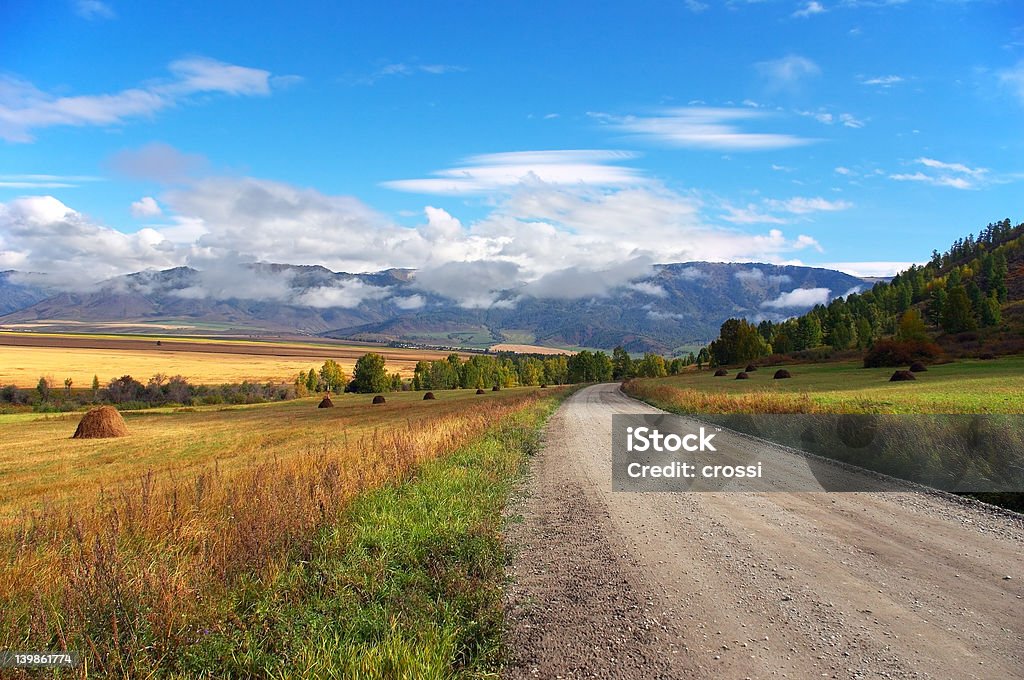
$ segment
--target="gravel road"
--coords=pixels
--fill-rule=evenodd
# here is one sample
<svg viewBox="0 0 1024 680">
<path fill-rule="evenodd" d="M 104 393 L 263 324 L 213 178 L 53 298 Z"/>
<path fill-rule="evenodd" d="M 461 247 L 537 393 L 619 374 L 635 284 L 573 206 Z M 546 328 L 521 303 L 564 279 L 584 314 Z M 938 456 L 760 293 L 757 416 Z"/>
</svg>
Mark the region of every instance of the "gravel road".
<svg viewBox="0 0 1024 680">
<path fill-rule="evenodd" d="M 624 396 L 615 384 L 586 387 L 566 401 L 550 422 L 524 494 L 509 509 L 515 519 L 507 537 L 515 554 L 510 570 L 507 678 L 1024 678 L 1024 520 L 926 493 L 632 493 L 611 491 L 611 414 L 659 412 L 655 408 Z M 765 443 L 762 459 L 786 464 L 796 455 Z M 715 439 L 720 449 L 731 445 L 727 431 Z"/>
</svg>

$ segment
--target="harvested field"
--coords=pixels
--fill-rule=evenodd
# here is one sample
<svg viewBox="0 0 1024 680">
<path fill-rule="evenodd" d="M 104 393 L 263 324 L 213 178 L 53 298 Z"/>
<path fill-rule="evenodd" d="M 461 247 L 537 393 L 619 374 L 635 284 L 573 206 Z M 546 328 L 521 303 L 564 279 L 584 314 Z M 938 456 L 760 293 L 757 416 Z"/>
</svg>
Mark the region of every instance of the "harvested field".
<svg viewBox="0 0 1024 680">
<path fill-rule="evenodd" d="M 356 359 L 369 351 L 384 355 L 389 372 L 397 372 L 404 377 L 410 377 L 417 361 L 444 359 L 449 352 L 354 345 L 318 343 L 279 343 L 196 339 L 37 334 L 0 332 L 0 385 L 12 384 L 25 388 L 35 387 L 40 376 L 49 375 L 60 381 L 69 376 L 77 388 L 91 385 L 94 374 L 104 383 L 125 373 L 143 381 L 156 374 L 181 375 L 196 384 L 215 384 L 243 382 L 291 381 L 299 371 L 318 367 L 328 358 L 336 361 L 351 375 Z"/>
</svg>

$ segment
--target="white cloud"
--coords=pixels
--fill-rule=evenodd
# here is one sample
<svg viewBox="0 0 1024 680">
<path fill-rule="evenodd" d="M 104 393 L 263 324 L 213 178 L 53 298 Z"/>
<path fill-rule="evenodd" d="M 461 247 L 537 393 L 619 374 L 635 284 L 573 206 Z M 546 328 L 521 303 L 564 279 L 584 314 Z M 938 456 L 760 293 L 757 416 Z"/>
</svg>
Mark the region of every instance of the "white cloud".
<svg viewBox="0 0 1024 680">
<path fill-rule="evenodd" d="M 842 262 L 822 263 L 814 266 L 831 269 L 859 277 L 889 277 L 907 269 L 912 265 L 923 265 L 923 262 L 898 261 L 869 261 L 865 262 Z"/>
<path fill-rule="evenodd" d="M 779 59 L 759 62 L 755 64 L 755 68 L 765 80 L 770 90 L 779 91 L 794 91 L 799 90 L 805 80 L 821 75 L 821 68 L 813 61 L 805 57 L 793 53 Z"/>
<path fill-rule="evenodd" d="M 390 300 L 395 304 L 395 306 L 403 310 L 413 310 L 422 308 L 426 302 L 425 298 L 421 295 L 415 293 L 414 295 L 402 297 L 395 297 Z"/>
<path fill-rule="evenodd" d="M 52 197 L 36 197 L 0 204 L 0 267 L 47 273 L 71 286 L 136 271 L 188 265 L 203 272 L 202 280 L 178 294 L 200 298 L 254 295 L 290 300 L 294 294 L 287 279 L 271 268 L 260 273 L 260 285 L 246 292 L 250 263 L 320 264 L 334 271 L 361 273 L 397 267 L 417 269 L 413 284 L 423 292 L 447 296 L 468 308 L 509 307 L 523 296 L 578 298 L 598 296 L 641 282 L 652 273 L 652 262 L 711 261 L 784 261 L 791 252 L 817 245 L 809 236 L 787 237 L 778 229 L 752 234 L 706 223 L 701 200 L 646 180 L 631 186 L 615 187 L 524 182 L 496 195 L 489 214 L 465 224 L 440 206 L 426 206 L 422 223 L 412 227 L 402 226 L 351 196 L 334 196 L 256 177 L 192 177 L 162 194 L 160 204 L 168 224 L 128 234 L 95 223 Z M 320 306 L 342 306 L 396 292 L 325 284 L 300 302 Z M 426 303 L 424 296 L 408 295 L 395 305 L 411 309 Z M 633 290 L 657 296 L 657 287 L 633 286 Z"/>
<path fill-rule="evenodd" d="M 76 13 L 83 18 L 88 20 L 107 19 L 112 19 L 116 18 L 116 14 L 109 4 L 100 0 L 74 0 L 74 8 Z"/>
<path fill-rule="evenodd" d="M 822 211 L 829 212 L 846 210 L 853 207 L 852 203 L 842 200 L 830 201 L 821 197 L 795 197 L 785 200 L 769 199 L 765 201 L 766 205 L 775 210 L 796 214 L 805 214 Z"/>
<path fill-rule="evenodd" d="M 708 4 L 699 0 L 684 0 L 685 7 L 695 14 L 704 12 L 709 8 Z"/>
<path fill-rule="evenodd" d="M 196 94 L 219 93 L 234 95 L 265 95 L 270 93 L 270 73 L 263 70 L 233 65 L 202 57 L 175 60 L 168 66 L 173 78 L 109 94 L 68 96 L 57 96 L 43 91 L 28 82 L 5 76 L 0 78 L 0 138 L 13 142 L 28 142 L 33 140 L 32 130 L 55 126 L 104 126 L 121 124 L 131 119 L 150 116 L 183 101 Z"/>
<path fill-rule="evenodd" d="M 839 120 L 844 126 L 857 129 L 865 127 L 865 122 L 848 113 L 840 113 Z"/>
<path fill-rule="evenodd" d="M 590 113 L 592 117 L 618 130 L 648 138 L 673 146 L 693 148 L 738 151 L 749 151 L 791 148 L 809 144 L 816 141 L 788 134 L 749 132 L 740 128 L 736 122 L 750 122 L 766 120 L 768 114 L 748 108 L 687 107 L 667 110 L 662 115 L 648 116 L 616 116 L 600 113 Z"/>
<path fill-rule="evenodd" d="M 1021 104 L 1024 104 L 1024 59 L 1017 62 L 1014 66 L 1004 69 L 998 72 L 998 77 L 1001 85 L 1006 88 L 1017 97 Z"/>
<path fill-rule="evenodd" d="M 152 267 L 171 267 L 180 264 L 180 258 L 163 244 L 165 239 L 153 229 L 143 229 L 130 235 L 95 223 L 55 198 L 47 196 L 33 196 L 15 199 L 0 206 L 0 268 L 48 274 L 54 285 L 80 286 L 105 278 Z"/>
<path fill-rule="evenodd" d="M 846 176 L 853 174 L 853 171 L 846 167 L 842 166 L 837 166 L 834 170 L 835 173 Z"/>
<path fill-rule="evenodd" d="M 762 303 L 762 307 L 778 309 L 801 308 L 807 308 L 819 304 L 825 304 L 829 299 L 831 290 L 827 288 L 799 288 L 794 290 L 781 294 L 776 298 Z"/>
<path fill-rule="evenodd" d="M 814 0 L 807 2 L 804 7 L 792 13 L 792 16 L 796 18 L 806 18 L 818 14 L 824 13 L 826 10 L 822 4 Z"/>
<path fill-rule="evenodd" d="M 383 79 L 393 77 L 406 77 L 418 74 L 440 75 L 467 71 L 465 67 L 455 65 L 435 63 L 427 64 L 399 62 L 385 64 L 369 75 L 356 79 L 354 83 L 362 85 L 372 85 Z"/>
<path fill-rule="evenodd" d="M 24 189 L 74 188 L 79 186 L 83 183 L 101 181 L 102 178 L 93 176 L 75 175 L 29 174 L 7 174 L 0 176 L 0 188 Z"/>
<path fill-rule="evenodd" d="M 524 183 L 541 183 L 549 185 L 575 185 L 618 186 L 636 184 L 642 181 L 639 171 L 632 168 L 611 164 L 636 157 L 634 153 L 622 151 L 587 150 L 563 150 L 559 151 L 528 151 L 479 155 L 466 158 L 460 166 L 434 172 L 432 178 L 396 180 L 382 183 L 385 187 L 408 192 L 441 195 L 476 194 L 511 190 Z"/>
<path fill-rule="evenodd" d="M 783 224 L 788 223 L 786 219 L 773 215 L 768 214 L 764 212 L 754 204 L 749 204 L 745 207 L 738 207 L 729 205 L 723 206 L 725 213 L 720 218 L 734 224 Z"/>
<path fill-rule="evenodd" d="M 900 83 L 904 82 L 904 78 L 897 75 L 886 75 L 863 79 L 860 82 L 865 85 L 877 86 L 884 88 L 889 88 Z"/>
<path fill-rule="evenodd" d="M 807 215 L 817 212 L 832 212 L 850 209 L 854 204 L 843 200 L 831 201 L 821 197 L 794 197 L 787 199 L 763 199 L 760 204 L 749 203 L 744 207 L 738 207 L 727 204 L 723 205 L 725 212 L 721 217 L 725 221 L 736 224 L 785 224 L 791 220 L 783 215 Z M 811 237 L 800 236 L 795 244 L 801 247 L 809 246 L 819 248 L 818 244 Z"/>
<path fill-rule="evenodd" d="M 918 171 L 911 173 L 902 173 L 890 174 L 889 178 L 898 181 L 907 181 L 918 182 L 964 190 L 975 189 L 989 181 L 989 170 L 985 168 L 973 168 L 961 163 L 950 163 L 924 157 L 916 159 L 914 163 L 921 165 L 933 172 L 929 173 Z"/>
<path fill-rule="evenodd" d="M 378 300 L 388 297 L 391 291 L 391 287 L 385 287 L 369 285 L 357 279 L 349 279 L 332 285 L 313 288 L 303 292 L 295 300 L 296 304 L 317 308 L 353 308 L 368 300 Z"/>
<path fill-rule="evenodd" d="M 130 209 L 132 215 L 139 218 L 146 217 L 154 217 L 162 214 L 162 209 L 154 198 L 147 196 L 131 204 Z"/>
<path fill-rule="evenodd" d="M 643 281 L 628 284 L 628 288 L 644 295 L 656 297 L 667 297 L 668 293 L 662 286 L 652 283 Z"/>
</svg>

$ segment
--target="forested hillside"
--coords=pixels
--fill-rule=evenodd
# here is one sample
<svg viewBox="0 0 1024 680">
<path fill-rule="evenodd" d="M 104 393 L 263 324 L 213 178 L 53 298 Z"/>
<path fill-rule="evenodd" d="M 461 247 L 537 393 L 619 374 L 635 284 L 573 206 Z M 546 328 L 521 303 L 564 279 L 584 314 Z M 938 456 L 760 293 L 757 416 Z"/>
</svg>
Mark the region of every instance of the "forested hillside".
<svg viewBox="0 0 1024 680">
<path fill-rule="evenodd" d="M 959 239 L 943 254 L 935 250 L 929 263 L 912 267 L 887 282 L 878 283 L 865 293 L 854 293 L 817 306 L 805 314 L 777 323 L 765 319 L 756 325 L 744 319 L 730 319 L 723 324 L 720 336 L 709 346 L 714 363 L 725 364 L 747 361 L 770 354 L 786 354 L 821 348 L 835 350 L 866 349 L 882 338 L 891 336 L 903 342 L 938 342 L 945 351 L 955 354 L 1003 354 L 1024 351 L 1024 222 L 1015 226 L 1008 219 L 987 225 L 979 234 Z"/>
</svg>

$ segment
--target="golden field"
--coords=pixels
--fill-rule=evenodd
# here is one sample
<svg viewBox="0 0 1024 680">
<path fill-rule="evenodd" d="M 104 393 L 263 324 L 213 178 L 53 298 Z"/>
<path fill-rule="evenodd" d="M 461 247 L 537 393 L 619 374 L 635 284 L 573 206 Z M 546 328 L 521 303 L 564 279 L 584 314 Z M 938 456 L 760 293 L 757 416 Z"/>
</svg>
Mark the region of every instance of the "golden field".
<svg viewBox="0 0 1024 680">
<path fill-rule="evenodd" d="M 145 383 L 149 377 L 161 373 L 168 376 L 181 375 L 194 384 L 216 384 L 250 382 L 291 382 L 299 372 L 318 367 L 327 359 L 334 359 L 350 375 L 357 359 L 369 351 L 385 356 L 388 370 L 409 378 L 418 360 L 433 360 L 447 356 L 445 352 L 356 345 L 290 342 L 258 342 L 237 340 L 9 333 L 0 333 L 0 385 L 12 384 L 22 388 L 33 388 L 41 376 L 48 376 L 57 386 L 70 377 L 75 388 L 88 388 L 96 375 L 102 384 L 126 374 Z"/>
<path fill-rule="evenodd" d="M 335 525 L 350 502 L 363 492 L 413 476 L 421 464 L 466 445 L 511 417 L 557 400 L 563 389 L 515 388 L 478 395 L 473 390 L 436 391 L 437 400 L 424 401 L 420 392 L 388 393 L 385 405 L 370 405 L 371 395 L 335 396 L 335 408 L 319 409 L 315 398 L 251 406 L 153 410 L 124 414 L 130 434 L 122 439 L 70 440 L 80 414 L 0 416 L 4 446 L 0 455 L 0 473 L 3 520 L 0 524 L 0 595 L 6 601 L 0 623 L 0 648 L 80 648 L 102 675 L 135 675 L 139 658 L 157 658 L 191 643 L 199 631 L 223 625 L 222 616 L 236 587 L 273 581 L 291 561 L 309 554 L 319 531 Z"/>
</svg>

